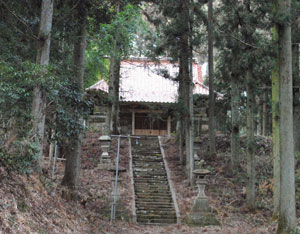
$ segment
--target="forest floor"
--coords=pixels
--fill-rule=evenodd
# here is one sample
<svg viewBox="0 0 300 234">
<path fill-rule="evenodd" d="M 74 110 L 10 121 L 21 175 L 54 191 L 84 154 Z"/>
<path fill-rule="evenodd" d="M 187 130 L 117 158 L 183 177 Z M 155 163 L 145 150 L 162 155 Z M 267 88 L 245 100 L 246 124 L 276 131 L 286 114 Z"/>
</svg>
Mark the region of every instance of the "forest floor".
<svg viewBox="0 0 300 234">
<path fill-rule="evenodd" d="M 272 177 L 271 142 L 270 138 L 256 137 L 257 204 L 258 208 L 254 214 L 248 210 L 245 204 L 246 187 L 245 143 L 243 136 L 241 147 L 241 168 L 234 168 L 230 167 L 230 137 L 223 135 L 217 135 L 217 158 L 209 158 L 207 154 L 207 136 L 200 137 L 201 149 L 198 153 L 200 159 L 205 159 L 205 166 L 212 172 L 208 177 L 207 195 L 212 208 L 221 225 L 201 227 L 191 226 L 184 223 L 190 210 L 197 193 L 196 188 L 188 185 L 188 181 L 179 162 L 178 150 L 174 138 L 165 138 L 163 144 L 165 151 L 176 193 L 183 224 L 166 226 L 153 226 L 137 225 L 132 222 L 131 209 L 133 193 L 130 187 L 129 164 L 129 144 L 127 139 L 122 139 L 120 153 L 121 157 L 120 165 L 128 170 L 120 175 L 120 198 L 117 207 L 116 221 L 111 225 L 110 220 L 112 184 L 113 173 L 99 168 L 99 159 L 101 152 L 98 140 L 99 135 L 94 132 L 88 132 L 83 145 L 81 180 L 76 202 L 71 200 L 71 196 L 65 188 L 60 185 L 64 168 L 64 161 L 59 161 L 56 177 L 52 179 L 46 171 L 43 175 L 34 174 L 28 175 L 19 175 L 13 172 L 9 172 L 0 166 L 0 233 L 100 233 L 141 234 L 172 233 L 176 234 L 209 233 L 235 234 L 240 233 L 275 233 L 277 220 L 272 220 Z M 300 161 L 298 157 L 296 174 L 298 228 L 300 226 Z M 116 139 L 113 139 L 113 151 L 111 155 L 115 158 L 116 152 Z"/>
</svg>

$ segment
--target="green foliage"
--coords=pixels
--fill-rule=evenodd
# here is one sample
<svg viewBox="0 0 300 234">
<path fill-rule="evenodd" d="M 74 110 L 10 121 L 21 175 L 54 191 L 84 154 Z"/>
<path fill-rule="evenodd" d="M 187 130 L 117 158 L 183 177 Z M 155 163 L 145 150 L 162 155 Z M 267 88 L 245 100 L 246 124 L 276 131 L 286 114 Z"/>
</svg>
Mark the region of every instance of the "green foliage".
<svg viewBox="0 0 300 234">
<path fill-rule="evenodd" d="M 86 69 L 84 87 L 86 88 L 102 79 L 109 81 L 109 67 L 110 63 L 108 58 L 112 56 L 123 58 L 133 54 L 140 55 L 144 47 L 139 44 L 141 42 L 141 38 L 137 39 L 138 33 L 142 33 L 146 32 L 147 27 L 142 19 L 139 8 L 130 4 L 125 5 L 123 9 L 118 13 L 116 13 L 114 7 L 107 6 L 106 19 L 96 23 L 97 16 L 89 17 L 89 22 L 91 30 L 89 37 L 90 39 L 86 53 Z"/>
<path fill-rule="evenodd" d="M 105 23 L 100 25 L 99 32 L 96 34 L 91 42 L 93 53 L 97 52 L 99 56 L 112 56 L 125 57 L 132 53 L 134 49 L 134 41 L 137 29 L 137 25 L 141 25 L 141 17 L 139 9 L 133 5 L 129 4 L 124 7 L 124 9 L 118 13 L 114 15 L 109 23 Z M 114 43 L 115 39 L 117 42 L 117 50 L 115 47 Z"/>
<path fill-rule="evenodd" d="M 1 126 L 0 131 L 0 144 L 3 146 L 0 153 L 3 164 L 21 172 L 26 172 L 31 171 L 32 163 L 36 160 L 37 150 L 37 146 L 31 141 L 32 135 L 31 108 L 33 87 L 38 85 L 49 92 L 53 89 L 56 83 L 55 77 L 52 75 L 51 70 L 39 65 L 34 64 L 27 61 L 23 63 L 13 64 L 1 61 L 0 64 L 0 104 L 1 108 L 0 117 Z"/>
<path fill-rule="evenodd" d="M 1 108 L 0 117 L 0 145 L 3 145 L 0 154 L 0 161 L 5 165 L 20 172 L 30 172 L 37 159 L 37 146 L 32 139 L 32 119 L 31 114 L 32 96 L 33 88 L 39 86 L 46 91 L 48 105 L 46 123 L 46 127 L 56 129 L 57 135 L 57 139 L 61 141 L 67 138 L 72 139 L 84 129 L 82 119 L 88 115 L 90 106 L 90 101 L 85 99 L 81 93 L 77 90 L 72 77 L 72 72 L 63 66 L 47 67 L 42 66 L 28 62 L 12 64 L 1 61 L 0 64 L 0 104 Z"/>
<path fill-rule="evenodd" d="M 100 50 L 97 45 L 96 46 L 93 42 L 89 44 L 89 45 L 86 52 L 86 67 L 85 71 L 84 88 L 87 88 L 94 84 L 98 81 L 103 79 L 104 80 L 108 82 L 109 78 L 109 59 L 105 57 L 99 56 L 99 50 Z"/>
<path fill-rule="evenodd" d="M 91 105 L 91 101 L 84 96 L 78 89 L 76 82 L 73 78 L 73 73 L 71 69 L 64 69 L 63 65 L 59 66 L 56 66 L 55 75 L 58 79 L 54 88 L 51 92 L 48 92 L 48 102 L 52 104 L 48 106 L 47 112 L 46 125 L 48 129 L 52 129 L 56 131 L 56 140 L 63 142 L 67 140 L 72 141 L 73 137 L 74 138 L 84 130 L 83 120 L 88 118 Z"/>
<path fill-rule="evenodd" d="M 121 11 L 114 16 L 110 24 L 104 24 L 100 25 L 99 46 L 105 55 L 116 56 L 127 56 L 130 52 L 133 47 L 134 36 L 136 31 L 136 24 L 138 20 L 139 13 L 138 9 L 134 6 L 129 4 Z M 117 44 L 118 50 L 115 50 L 114 45 L 114 40 L 117 39 Z M 119 54 L 113 54 L 115 53 L 121 53 Z"/>
<path fill-rule="evenodd" d="M 14 170 L 19 172 L 20 173 L 31 173 L 33 170 L 34 166 L 34 162 L 38 159 L 38 155 L 39 147 L 31 141 L 29 137 L 25 138 L 26 137 L 14 141 L 9 150 L 1 149 L 0 150 L 0 161 L 3 167 L 4 166 L 10 170 Z"/>
<path fill-rule="evenodd" d="M 225 94 L 224 99 L 224 106 L 222 107 L 225 112 L 230 109 L 231 96 L 230 79 L 239 79 L 240 98 L 241 128 L 245 126 L 245 113 L 247 97 L 246 90 L 246 71 L 252 72 L 254 79 L 250 82 L 256 87 L 271 86 L 271 70 L 273 59 L 273 45 L 271 40 L 270 29 L 271 25 L 270 16 L 270 5 L 260 1 L 249 1 L 239 2 L 227 0 L 223 0 L 215 10 L 216 19 L 215 32 L 215 45 L 218 49 L 215 74 L 215 87 L 217 91 Z M 262 94 L 267 91 L 262 88 L 257 88 L 254 95 L 262 99 Z M 255 115 L 256 117 L 259 109 L 255 106 Z"/>
<path fill-rule="evenodd" d="M 0 101 L 1 109 L 0 116 L 3 126 L 19 128 L 17 129 L 21 135 L 25 134 L 30 129 L 31 107 L 33 86 L 40 86 L 49 93 L 53 89 L 56 83 L 56 78 L 51 74 L 51 70 L 39 65 L 27 62 L 12 65 L 12 64 L 4 62 L 0 62 Z"/>
</svg>

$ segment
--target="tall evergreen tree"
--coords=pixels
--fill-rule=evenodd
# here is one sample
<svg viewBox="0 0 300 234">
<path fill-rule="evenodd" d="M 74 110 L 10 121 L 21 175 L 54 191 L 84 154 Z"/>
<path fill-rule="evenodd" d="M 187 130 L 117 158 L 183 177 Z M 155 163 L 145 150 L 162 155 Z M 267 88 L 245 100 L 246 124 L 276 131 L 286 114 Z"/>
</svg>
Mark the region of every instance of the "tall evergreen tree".
<svg viewBox="0 0 300 234">
<path fill-rule="evenodd" d="M 280 134 L 280 127 L 279 129 L 280 124 L 279 101 L 279 97 L 280 92 L 279 87 L 279 65 L 278 42 L 278 30 L 275 25 L 272 29 L 274 48 L 274 64 L 272 70 L 272 145 L 273 167 L 274 189 L 273 199 L 274 203 L 274 208 L 273 213 L 275 216 L 279 212 L 280 190 L 280 137 L 279 132 Z"/>
<path fill-rule="evenodd" d="M 87 4 L 85 0 L 81 0 L 76 9 L 76 15 L 78 20 L 77 24 L 77 28 L 76 37 L 74 44 L 73 60 L 74 62 L 73 68 L 74 80 L 75 88 L 79 95 L 80 100 L 82 98 L 83 90 L 84 77 L 85 67 L 85 61 L 86 39 L 87 11 Z M 63 179 L 62 184 L 67 186 L 72 189 L 76 189 L 78 187 L 79 181 L 81 163 L 81 145 L 82 135 L 81 131 L 77 131 L 73 138 L 68 140 L 68 144 L 65 148 L 67 152 L 67 157 L 64 176 Z M 76 120 L 81 122 L 84 120 Z"/>
<path fill-rule="evenodd" d="M 296 226 L 295 201 L 295 171 L 293 127 L 293 114 L 292 69 L 292 50 L 291 29 L 291 25 L 288 19 L 291 13 L 291 0 L 285 0 L 277 2 L 280 15 L 284 15 L 284 20 L 277 24 L 278 30 L 279 58 L 279 98 L 280 102 L 279 106 L 280 122 L 279 130 L 280 146 L 279 153 L 280 151 L 280 193 L 279 216 L 278 228 L 277 233 L 290 233 L 295 230 Z"/>
<path fill-rule="evenodd" d="M 247 74 L 247 81 L 246 79 L 247 85 L 247 139 L 247 149 L 246 153 L 247 161 L 247 204 L 248 208 L 252 211 L 256 209 L 256 190 L 255 186 L 256 182 L 255 162 L 254 145 L 254 117 L 253 119 L 254 111 L 254 107 L 255 103 L 254 96 L 254 85 L 252 71 L 248 71 Z"/>
<path fill-rule="evenodd" d="M 216 154 L 216 132 L 215 113 L 215 98 L 214 91 L 215 93 L 214 86 L 214 70 L 213 49 L 213 0 L 209 0 L 208 3 L 208 59 L 209 81 L 209 148 L 210 154 L 211 156 Z"/>
<path fill-rule="evenodd" d="M 174 1 L 164 0 L 166 1 L 149 1 L 155 3 L 161 13 L 157 18 L 152 18 L 146 13 L 148 20 L 153 23 L 158 31 L 159 41 L 153 49 L 156 56 L 165 56 L 170 57 L 179 64 L 179 71 L 177 79 L 179 86 L 179 121 L 181 162 L 186 164 L 186 173 L 192 183 L 193 174 L 192 172 L 194 167 L 193 150 L 193 101 L 192 92 L 193 88 L 192 75 L 192 59 L 193 55 L 192 51 L 193 45 L 193 8 L 198 5 L 193 3 L 190 0 L 186 1 L 182 1 L 178 0 Z M 183 145 L 185 145 L 185 158 L 183 158 Z"/>
<path fill-rule="evenodd" d="M 49 64 L 50 44 L 53 10 L 53 4 L 54 0 L 43 0 L 42 2 L 41 11 L 40 24 L 38 38 L 38 42 L 36 59 L 36 63 L 41 65 L 45 65 L 45 66 Z M 43 145 L 45 124 L 46 110 L 46 94 L 44 89 L 40 86 L 35 86 L 33 94 L 34 96 L 32 105 L 33 127 L 36 142 L 39 146 L 39 166 L 41 170 L 42 164 L 43 157 Z"/>
<path fill-rule="evenodd" d="M 293 10 L 292 31 L 292 59 L 293 67 L 292 65 L 293 77 L 293 114 L 294 136 L 294 146 L 295 144 L 294 150 L 297 155 L 300 151 L 300 130 L 299 132 L 300 124 L 300 104 L 299 100 L 300 96 L 300 84 L 299 57 L 299 45 L 300 39 L 299 32 L 300 34 L 299 25 L 299 16 L 300 18 L 299 9 L 299 3 L 297 0 L 293 0 L 292 2 Z"/>
</svg>

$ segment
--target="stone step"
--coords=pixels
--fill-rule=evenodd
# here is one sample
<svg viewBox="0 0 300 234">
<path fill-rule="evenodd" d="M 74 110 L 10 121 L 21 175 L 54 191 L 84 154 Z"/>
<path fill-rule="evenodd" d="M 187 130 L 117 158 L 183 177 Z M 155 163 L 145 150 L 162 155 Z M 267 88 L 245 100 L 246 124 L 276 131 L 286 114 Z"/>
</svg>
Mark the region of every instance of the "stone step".
<svg viewBox="0 0 300 234">
<path fill-rule="evenodd" d="M 162 158 L 162 157 L 161 153 L 157 151 L 156 153 L 156 151 L 142 152 L 134 152 L 133 150 L 132 155 L 134 160 L 135 159 L 145 157 L 153 157 Z"/>
<path fill-rule="evenodd" d="M 164 204 L 156 205 L 156 203 L 150 203 L 145 205 L 139 204 L 138 203 L 137 210 L 143 210 L 151 212 L 154 211 L 160 212 L 160 211 L 164 212 L 168 211 L 173 212 L 175 212 L 173 204 Z"/>
<path fill-rule="evenodd" d="M 132 140 L 133 170 L 135 197 L 135 202 L 137 210 L 137 223 L 156 225 L 177 223 L 176 214 L 169 186 L 166 172 L 157 137 L 143 137 L 138 140 L 139 144 L 135 144 Z"/>
<path fill-rule="evenodd" d="M 138 197 L 136 198 L 137 204 L 140 203 L 149 203 L 147 204 L 154 203 L 162 203 L 171 205 L 173 201 L 171 200 L 173 199 L 165 198 L 155 198 L 151 197 L 153 198 L 149 197 L 148 198 L 146 197 Z"/>
<path fill-rule="evenodd" d="M 136 182 L 135 184 L 144 184 L 148 181 L 146 180 L 149 180 L 149 184 L 148 182 L 149 185 L 154 184 L 168 184 L 168 181 L 166 180 L 161 180 L 153 178 L 151 179 L 147 178 L 143 178 L 139 177 L 141 178 L 134 178 Z"/>
<path fill-rule="evenodd" d="M 152 172 L 135 172 L 133 173 L 134 177 L 145 177 L 149 178 L 147 177 L 158 178 L 166 178 L 167 176 L 166 172 L 156 172 L 158 173 Z"/>
<path fill-rule="evenodd" d="M 156 179 L 162 179 L 167 180 L 167 176 L 166 172 L 165 174 L 161 174 L 145 173 L 140 173 L 134 172 L 134 177 L 139 178 L 139 177 Z"/>
<path fill-rule="evenodd" d="M 138 169 L 133 171 L 133 173 L 138 174 L 145 174 L 145 173 L 157 175 L 154 173 L 166 174 L 165 170 L 159 169 L 153 169 L 153 170 L 146 168 L 142 169 Z"/>
<path fill-rule="evenodd" d="M 167 185 L 161 186 L 163 185 L 135 185 L 134 187 L 138 189 L 143 189 L 152 190 L 150 189 L 157 190 L 162 190 L 164 191 L 169 190 L 169 186 Z"/>
<path fill-rule="evenodd" d="M 140 166 L 138 165 L 142 165 L 144 168 L 146 165 L 150 166 L 154 165 L 153 164 L 152 162 L 148 162 L 144 161 L 146 159 L 135 158 L 137 159 L 133 160 L 133 165 Z M 161 159 L 157 157 L 157 158 L 154 159 L 156 160 L 154 164 L 156 167 L 157 166 L 159 165 L 164 166 L 164 164 L 163 159 Z M 149 157 L 145 158 L 148 159 L 148 158 Z"/>
<path fill-rule="evenodd" d="M 166 207 L 168 206 L 162 207 L 153 207 L 149 205 L 150 206 L 139 206 L 135 207 L 137 208 L 137 210 L 143 211 L 141 210 L 145 211 L 149 211 L 150 212 L 160 210 L 158 211 L 164 212 L 162 211 L 167 212 L 175 212 L 174 209 L 174 207 L 170 206 Z"/>
<path fill-rule="evenodd" d="M 152 176 L 148 175 L 150 176 L 134 176 L 134 179 L 138 181 L 141 180 L 139 181 L 146 180 L 150 180 L 154 182 L 164 181 L 168 181 L 167 180 L 166 176 L 162 176 L 158 177 L 156 176 Z"/>
<path fill-rule="evenodd" d="M 163 169 L 165 168 L 163 162 L 163 161 L 155 163 L 156 164 L 150 163 L 145 163 L 144 161 L 142 162 L 133 162 L 133 166 L 138 168 L 142 167 L 140 168 L 163 168 Z"/>
<path fill-rule="evenodd" d="M 174 211 L 174 207 L 173 204 L 169 203 L 163 203 L 157 204 L 153 202 L 151 203 L 137 203 L 137 210 L 151 210 L 168 211 L 172 211 L 172 212 Z"/>
<path fill-rule="evenodd" d="M 164 218 L 176 218 L 176 214 L 175 213 L 169 214 L 165 213 L 159 214 L 161 213 L 140 213 L 139 216 L 141 218 L 148 218 L 152 219 L 155 218 L 153 219 Z"/>
<path fill-rule="evenodd" d="M 152 196 L 156 198 L 157 197 L 162 196 L 162 198 L 165 198 L 166 196 L 170 196 L 171 194 L 169 190 L 147 190 L 135 189 L 135 191 L 138 196 L 139 197 L 144 196 L 142 197 L 147 197 Z"/>
<path fill-rule="evenodd" d="M 145 195 L 140 193 L 136 193 L 136 200 L 139 202 L 144 203 L 142 202 L 147 203 L 168 203 L 172 202 L 172 198 L 167 196 L 156 196 L 152 194 L 152 196 L 145 196 Z"/>
<path fill-rule="evenodd" d="M 144 179 L 145 181 L 145 179 L 153 181 L 167 181 L 167 177 L 166 175 L 164 176 L 158 176 L 160 177 L 153 175 L 141 175 L 139 176 L 135 175 L 134 178 L 136 180 Z"/>
<path fill-rule="evenodd" d="M 146 160 L 153 160 L 163 162 L 163 160 L 161 156 L 145 155 L 146 156 L 141 156 L 135 157 L 133 158 L 133 162 L 141 161 Z"/>
<path fill-rule="evenodd" d="M 162 163 L 164 162 L 160 159 L 139 159 L 133 162 L 134 165 L 135 163 L 136 162 L 144 163 L 147 164 L 151 164 L 149 163 L 154 164 L 152 163 L 159 165 L 161 163 Z"/>
<path fill-rule="evenodd" d="M 152 158 L 150 157 L 155 158 L 162 159 L 162 155 L 157 153 L 150 152 L 148 153 L 132 153 L 133 161 L 138 159 L 145 158 Z"/>
<path fill-rule="evenodd" d="M 158 181 L 155 183 L 143 183 L 142 181 L 134 184 L 136 185 L 134 186 L 138 187 L 143 188 L 141 187 L 148 188 L 164 188 L 168 189 L 169 187 L 169 186 L 167 182 L 168 181 Z"/>
<path fill-rule="evenodd" d="M 157 203 L 172 204 L 172 199 L 171 199 L 167 197 L 145 197 L 137 196 L 136 199 L 137 202 L 138 200 L 138 203 Z"/>
<path fill-rule="evenodd" d="M 153 179 L 149 181 L 150 182 L 146 184 L 152 185 L 157 184 L 157 185 L 164 184 L 162 185 L 168 184 L 168 181 L 166 180 L 161 180 Z M 145 184 L 149 178 L 143 179 L 145 178 L 135 178 L 133 179 L 137 182 L 135 184 L 142 184 L 146 185 Z"/>
<path fill-rule="evenodd" d="M 133 150 L 132 153 L 133 158 L 137 158 L 145 156 L 151 156 L 162 157 L 160 150 L 155 151 L 151 150 L 147 151 L 143 150 Z"/>
<path fill-rule="evenodd" d="M 138 193 L 136 193 L 136 200 L 140 202 L 151 202 L 164 203 L 168 203 L 173 200 L 172 199 L 171 196 L 166 195 L 162 194 L 147 194 L 140 192 Z"/>
<path fill-rule="evenodd" d="M 170 191 L 148 190 L 143 190 L 135 189 L 137 197 L 139 198 L 144 197 L 148 198 L 152 197 L 157 198 L 165 198 L 163 199 L 169 198 L 170 194 L 171 195 Z"/>
<path fill-rule="evenodd" d="M 175 221 L 172 219 L 159 219 L 157 220 L 153 219 L 151 220 L 147 219 L 137 218 L 137 222 L 142 224 L 145 225 L 157 226 L 170 224 L 174 224 L 176 223 L 176 219 Z"/>
<path fill-rule="evenodd" d="M 155 223 L 163 223 L 163 224 L 167 223 L 172 224 L 176 223 L 176 217 L 154 217 L 142 215 L 138 215 L 137 218 L 137 222 L 140 223 L 146 223 L 150 224 Z"/>
<path fill-rule="evenodd" d="M 146 168 L 142 168 L 144 169 L 139 169 L 132 171 L 135 173 L 162 173 L 166 174 L 165 170 L 159 169 L 151 169 L 153 170 Z"/>
<path fill-rule="evenodd" d="M 141 176 L 145 175 L 160 176 L 165 176 L 166 174 L 166 172 L 161 170 L 156 170 L 150 171 L 146 170 L 144 171 L 135 171 L 133 172 L 134 176 Z"/>
<path fill-rule="evenodd" d="M 138 164 L 133 164 L 134 168 L 134 171 L 136 171 L 136 169 L 141 171 L 146 170 L 150 170 L 148 171 L 155 170 L 165 170 L 165 168 L 162 163 L 158 163 L 154 162 L 155 163 L 151 163 L 136 165 Z"/>
<path fill-rule="evenodd" d="M 149 215 L 153 216 L 152 215 L 167 217 L 173 217 L 175 216 L 176 218 L 176 213 L 173 209 L 173 211 L 169 210 L 162 211 L 156 210 L 137 210 L 136 213 L 142 215 Z"/>
<path fill-rule="evenodd" d="M 167 183 L 163 184 L 159 183 L 147 184 L 137 183 L 133 186 L 136 188 L 152 188 L 156 189 L 158 188 L 162 188 L 166 190 L 169 190 L 169 187 Z"/>
<path fill-rule="evenodd" d="M 168 204 L 167 204 L 163 206 L 154 206 L 150 204 L 148 205 L 139 205 L 136 207 L 138 211 L 139 210 L 152 211 L 156 210 L 170 212 L 174 212 L 174 207 L 172 205 Z"/>
<path fill-rule="evenodd" d="M 170 193 L 169 187 L 147 187 L 143 186 L 143 187 L 140 186 L 136 186 L 134 187 L 136 191 L 140 191 L 153 192 L 160 192 L 164 193 L 166 192 Z"/>
<path fill-rule="evenodd" d="M 165 189 L 149 188 L 136 188 L 135 186 L 135 190 L 137 194 L 142 195 L 142 194 L 149 195 L 155 195 L 159 194 L 163 196 L 163 195 L 167 195 L 169 196 L 171 194 L 169 190 L 170 189 Z"/>
<path fill-rule="evenodd" d="M 165 202 L 148 201 L 145 201 L 138 199 L 137 198 L 136 204 L 140 206 L 145 206 L 152 205 L 154 207 L 167 207 L 172 206 L 173 208 L 173 203 Z"/>
<path fill-rule="evenodd" d="M 169 192 L 167 193 L 170 194 L 170 191 L 168 187 L 163 188 L 151 187 L 133 187 L 136 189 L 134 190 L 141 193 L 142 192 L 144 193 L 156 191 L 163 193 Z"/>
<path fill-rule="evenodd" d="M 143 185 L 145 186 L 150 185 L 148 186 L 155 185 L 159 185 L 157 186 L 164 185 L 168 185 L 168 181 L 149 181 L 149 182 L 145 180 L 139 180 L 137 181 L 133 184 L 138 185 Z"/>
<path fill-rule="evenodd" d="M 150 172 L 157 173 L 164 172 L 165 174 L 165 170 L 162 168 L 136 168 L 132 171 L 135 173 L 142 172 L 140 173 Z"/>
</svg>

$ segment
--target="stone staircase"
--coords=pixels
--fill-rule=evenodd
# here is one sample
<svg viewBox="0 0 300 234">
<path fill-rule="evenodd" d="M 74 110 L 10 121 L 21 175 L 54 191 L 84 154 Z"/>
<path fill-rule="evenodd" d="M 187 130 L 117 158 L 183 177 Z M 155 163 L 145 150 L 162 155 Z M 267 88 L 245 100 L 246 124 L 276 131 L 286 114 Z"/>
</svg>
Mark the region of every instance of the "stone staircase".
<svg viewBox="0 0 300 234">
<path fill-rule="evenodd" d="M 138 223 L 158 225 L 167 224 L 173 224 L 177 223 L 176 212 L 174 206 L 172 197 L 162 155 L 160 149 L 158 139 L 157 137 L 140 137 L 137 145 L 135 140 L 132 141 L 132 152 L 133 174 L 135 197 L 136 214 Z"/>
</svg>

